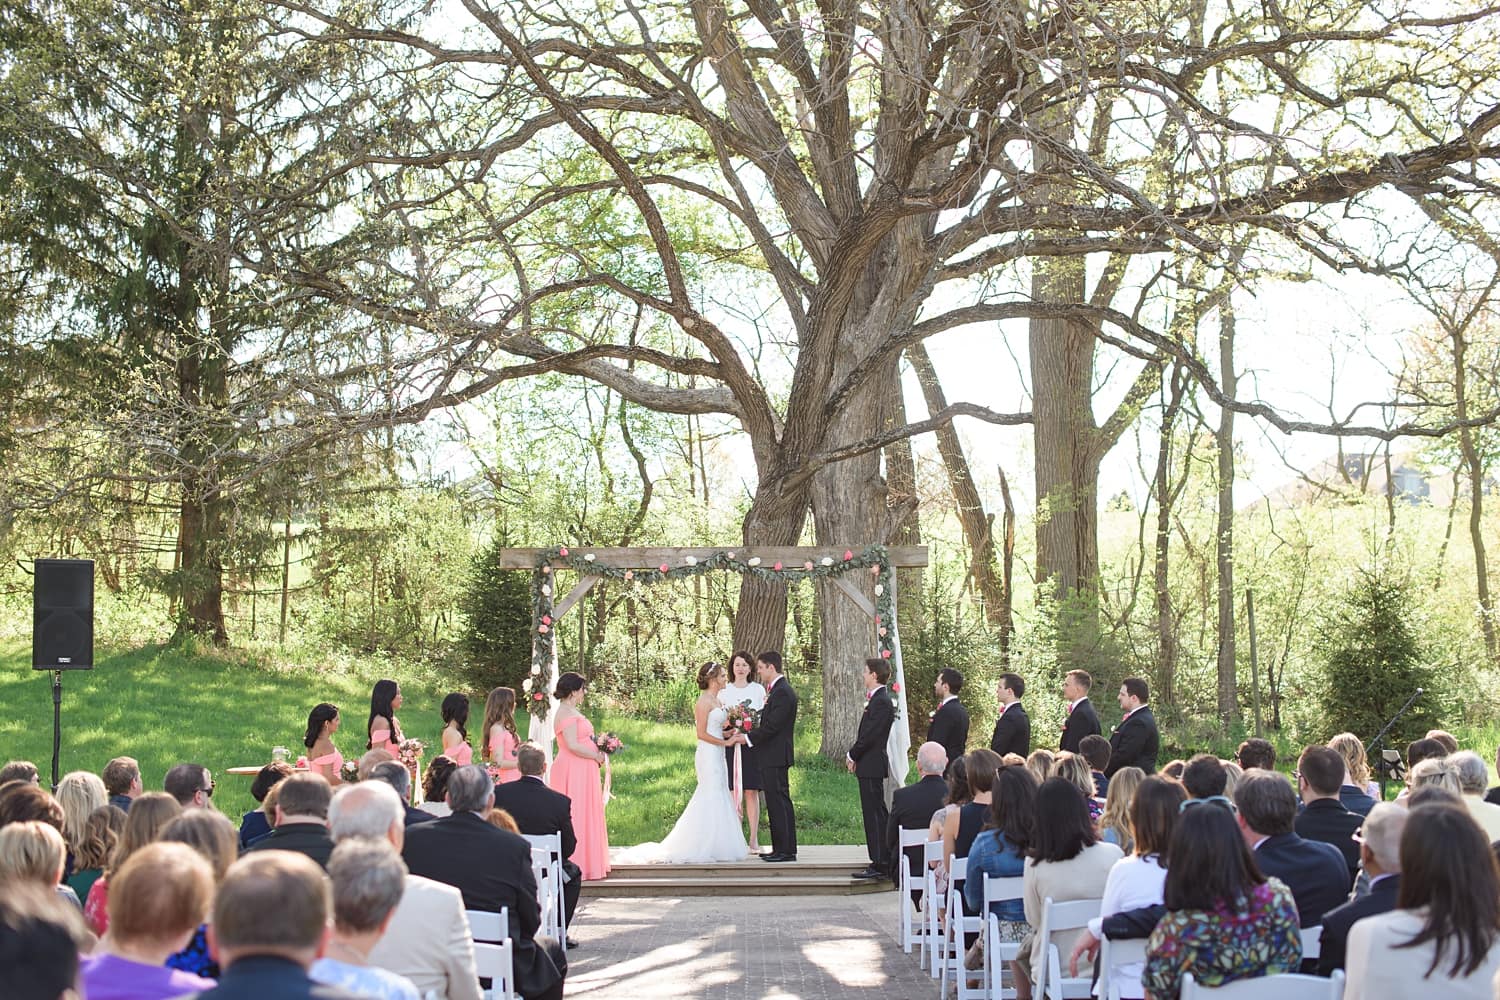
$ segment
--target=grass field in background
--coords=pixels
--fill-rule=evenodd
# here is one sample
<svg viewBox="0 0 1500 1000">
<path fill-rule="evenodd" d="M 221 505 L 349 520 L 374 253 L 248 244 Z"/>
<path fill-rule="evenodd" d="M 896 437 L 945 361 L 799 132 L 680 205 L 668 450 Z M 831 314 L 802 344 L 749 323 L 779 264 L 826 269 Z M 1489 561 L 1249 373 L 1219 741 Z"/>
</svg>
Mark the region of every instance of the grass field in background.
<svg viewBox="0 0 1500 1000">
<path fill-rule="evenodd" d="M 334 741 L 346 757 L 357 757 L 363 748 L 370 687 L 383 675 L 399 679 L 405 699 L 399 716 L 406 735 L 427 741 L 431 759 L 442 727 L 438 706 L 450 688 L 428 668 L 418 672 L 365 657 L 318 667 L 274 666 L 248 658 L 169 647 L 147 647 L 121 652 L 99 651 L 96 670 L 64 673 L 60 773 L 81 769 L 99 773 L 112 756 L 129 755 L 140 761 L 147 790 L 160 789 L 165 770 L 179 762 L 196 761 L 210 768 L 217 783 L 215 803 L 234 818 L 253 807 L 248 778 L 226 775 L 225 768 L 266 762 L 274 745 L 300 754 L 307 713 L 317 702 L 328 701 L 341 707 L 342 727 Z M 613 843 L 630 844 L 663 838 L 694 788 L 694 736 L 690 725 L 635 720 L 584 705 L 597 731 L 616 731 L 628 747 L 613 759 L 615 797 L 607 809 Z M 855 778 L 816 756 L 819 737 L 817 719 L 803 719 L 798 737 L 798 766 L 792 770 L 792 791 L 798 806 L 799 840 L 811 844 L 863 842 Z M 0 643 L 0 760 L 28 759 L 50 779 L 52 727 L 51 674 L 31 671 L 29 644 Z M 477 743 L 483 703 L 472 695 L 470 732 Z"/>
</svg>

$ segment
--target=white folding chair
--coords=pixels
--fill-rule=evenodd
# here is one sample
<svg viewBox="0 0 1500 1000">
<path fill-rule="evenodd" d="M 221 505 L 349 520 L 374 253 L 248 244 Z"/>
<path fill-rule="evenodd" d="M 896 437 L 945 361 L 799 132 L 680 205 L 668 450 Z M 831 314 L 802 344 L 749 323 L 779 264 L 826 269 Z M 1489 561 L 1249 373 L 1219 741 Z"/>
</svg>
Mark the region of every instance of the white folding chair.
<svg viewBox="0 0 1500 1000">
<path fill-rule="evenodd" d="M 1089 998 L 1092 994 L 1092 970 L 1085 976 L 1063 977 L 1060 950 L 1051 940 L 1051 934 L 1087 927 L 1088 921 L 1100 915 L 1102 899 L 1087 899 L 1058 903 L 1048 896 L 1044 902 L 1038 937 L 1043 946 L 1041 967 L 1032 970 L 1035 978 L 1034 995 L 1053 1000 L 1072 1000 L 1076 998 Z"/>
<path fill-rule="evenodd" d="M 933 865 L 943 860 L 943 845 L 940 840 L 925 842 L 923 861 L 923 911 L 922 918 L 925 930 L 920 946 L 919 968 L 928 968 L 933 979 L 940 976 L 939 954 L 942 947 L 942 935 L 940 927 L 940 916 L 946 903 L 937 886 L 937 873 Z"/>
<path fill-rule="evenodd" d="M 1298 974 L 1282 974 L 1239 980 L 1222 986 L 1210 988 L 1197 983 L 1191 973 L 1184 976 L 1180 1000 L 1342 1000 L 1346 978 L 1341 970 L 1336 970 L 1330 978 Z"/>
<path fill-rule="evenodd" d="M 1101 940 L 1099 957 L 1100 977 L 1096 993 L 1100 1000 L 1122 1000 L 1122 983 L 1113 976 L 1113 966 L 1135 963 L 1144 963 L 1146 959 L 1147 938 L 1141 938 L 1114 940 L 1104 936 Z"/>
<path fill-rule="evenodd" d="M 901 902 L 898 908 L 898 938 L 905 954 L 910 954 L 914 945 L 920 946 L 921 939 L 926 932 L 919 919 L 914 924 L 911 894 L 914 888 L 909 861 L 904 853 L 907 848 L 923 847 L 928 842 L 926 828 L 914 830 L 900 829 L 898 835 L 898 853 L 895 861 L 899 872 L 898 889 Z"/>
<path fill-rule="evenodd" d="M 1320 957 L 1322 925 L 1301 928 L 1302 950 L 1304 960 L 1316 960 Z"/>
<path fill-rule="evenodd" d="M 474 944 L 476 974 L 481 979 L 492 979 L 492 986 L 483 993 L 484 1000 L 515 1000 L 512 941 L 507 937 L 501 944 L 479 943 Z"/>
<path fill-rule="evenodd" d="M 982 916 L 968 916 L 964 911 L 962 886 L 967 870 L 967 858 L 954 858 L 950 863 L 950 878 L 946 911 L 946 925 L 941 946 L 940 999 L 946 1000 L 950 976 L 953 981 L 957 1000 L 984 1000 L 989 985 L 983 981 L 978 988 L 969 988 L 967 984 L 970 970 L 964 969 L 965 935 L 983 933 Z"/>
<path fill-rule="evenodd" d="M 509 935 L 508 918 L 508 908 L 503 906 L 499 912 L 467 910 L 466 915 L 470 928 L 471 937 L 477 942 L 498 943 L 507 939 Z"/>
<path fill-rule="evenodd" d="M 1016 996 L 1015 984 L 1004 986 L 1008 962 L 1014 960 L 1019 954 L 1020 942 L 1001 942 L 999 936 L 999 919 L 992 914 L 992 906 L 1000 901 L 1022 898 L 1024 893 L 1024 879 L 1020 876 L 1004 878 L 987 875 L 983 875 L 983 902 L 981 917 L 985 929 L 984 976 L 987 997 L 996 1000 L 1007 1000 Z"/>
<path fill-rule="evenodd" d="M 522 835 L 531 843 L 533 851 L 533 867 L 537 871 L 538 893 L 542 911 L 541 933 L 556 937 L 561 947 L 566 951 L 566 919 L 563 890 L 561 842 L 560 833 L 538 835 L 530 834 Z M 545 860 L 541 866 L 537 865 L 539 853 Z"/>
</svg>

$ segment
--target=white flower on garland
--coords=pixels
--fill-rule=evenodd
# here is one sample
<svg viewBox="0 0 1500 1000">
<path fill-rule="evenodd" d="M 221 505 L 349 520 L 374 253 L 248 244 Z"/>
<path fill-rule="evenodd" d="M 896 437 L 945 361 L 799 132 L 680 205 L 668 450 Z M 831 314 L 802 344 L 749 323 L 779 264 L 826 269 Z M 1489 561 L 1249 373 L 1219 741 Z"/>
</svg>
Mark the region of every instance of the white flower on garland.
<svg viewBox="0 0 1500 1000">
<path fill-rule="evenodd" d="M 730 560 L 734 560 L 736 554 L 732 551 L 726 552 L 726 558 Z"/>
<path fill-rule="evenodd" d="M 696 566 L 697 562 L 697 558 L 690 555 L 685 557 L 684 561 L 687 566 Z"/>
<path fill-rule="evenodd" d="M 595 561 L 596 557 L 594 553 L 588 553 L 584 555 L 584 560 L 591 563 Z"/>
<path fill-rule="evenodd" d="M 541 592 L 543 596 L 550 597 L 552 594 L 552 589 L 549 585 L 545 585 L 541 587 Z"/>
<path fill-rule="evenodd" d="M 824 567 L 828 567 L 832 565 L 833 561 L 831 557 L 825 556 L 820 561 L 820 565 Z"/>
<path fill-rule="evenodd" d="M 522 686 L 524 691 L 528 693 L 532 690 L 532 681 L 529 677 L 524 680 Z M 536 668 L 533 668 L 534 673 Z"/>
<path fill-rule="evenodd" d="M 758 557 L 751 557 L 748 561 L 748 565 L 752 567 L 758 567 L 762 562 L 761 558 L 757 556 Z"/>
<path fill-rule="evenodd" d="M 541 668 L 538 664 L 533 664 L 531 668 L 531 674 L 535 676 L 539 676 L 541 672 Z"/>
<path fill-rule="evenodd" d="M 874 587 L 874 593 L 876 597 L 882 596 L 884 592 L 884 587 L 880 584 L 876 584 Z"/>
</svg>

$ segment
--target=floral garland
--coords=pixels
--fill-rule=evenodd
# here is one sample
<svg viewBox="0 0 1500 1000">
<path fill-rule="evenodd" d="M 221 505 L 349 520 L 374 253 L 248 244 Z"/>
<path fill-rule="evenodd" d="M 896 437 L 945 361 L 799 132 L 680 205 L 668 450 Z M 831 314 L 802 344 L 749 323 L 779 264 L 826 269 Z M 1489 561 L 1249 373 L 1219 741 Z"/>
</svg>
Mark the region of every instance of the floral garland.
<svg viewBox="0 0 1500 1000">
<path fill-rule="evenodd" d="M 858 553 L 846 549 L 840 554 L 805 560 L 800 566 L 788 566 L 779 561 L 767 567 L 760 557 L 740 558 L 732 551 L 722 551 L 704 559 L 686 555 L 676 566 L 665 563 L 649 569 L 627 569 L 599 564 L 594 552 L 574 552 L 564 545 L 544 551 L 536 559 L 532 585 L 534 635 L 531 675 L 524 686 L 529 693 L 528 708 L 546 713 L 549 703 L 541 690 L 532 690 L 551 665 L 555 644 L 553 570 L 558 563 L 593 576 L 639 585 L 684 579 L 719 571 L 729 571 L 787 584 L 805 580 L 826 580 L 864 569 L 876 579 L 873 589 L 879 655 L 889 660 L 894 654 L 894 638 L 889 629 L 893 608 L 892 572 L 886 547 L 874 544 Z"/>
</svg>

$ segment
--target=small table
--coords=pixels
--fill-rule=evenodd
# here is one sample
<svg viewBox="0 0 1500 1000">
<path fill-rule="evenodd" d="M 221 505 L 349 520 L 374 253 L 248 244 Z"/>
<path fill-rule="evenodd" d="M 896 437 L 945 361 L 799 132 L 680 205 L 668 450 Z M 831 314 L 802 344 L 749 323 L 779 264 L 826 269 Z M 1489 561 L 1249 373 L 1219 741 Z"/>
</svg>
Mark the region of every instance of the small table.
<svg viewBox="0 0 1500 1000">
<path fill-rule="evenodd" d="M 244 776 L 257 776 L 266 765 L 256 765 L 252 766 L 238 766 L 227 768 L 224 773 L 231 775 Z M 298 767 L 293 764 L 293 771 L 306 773 L 311 770 L 307 767 Z"/>
</svg>

